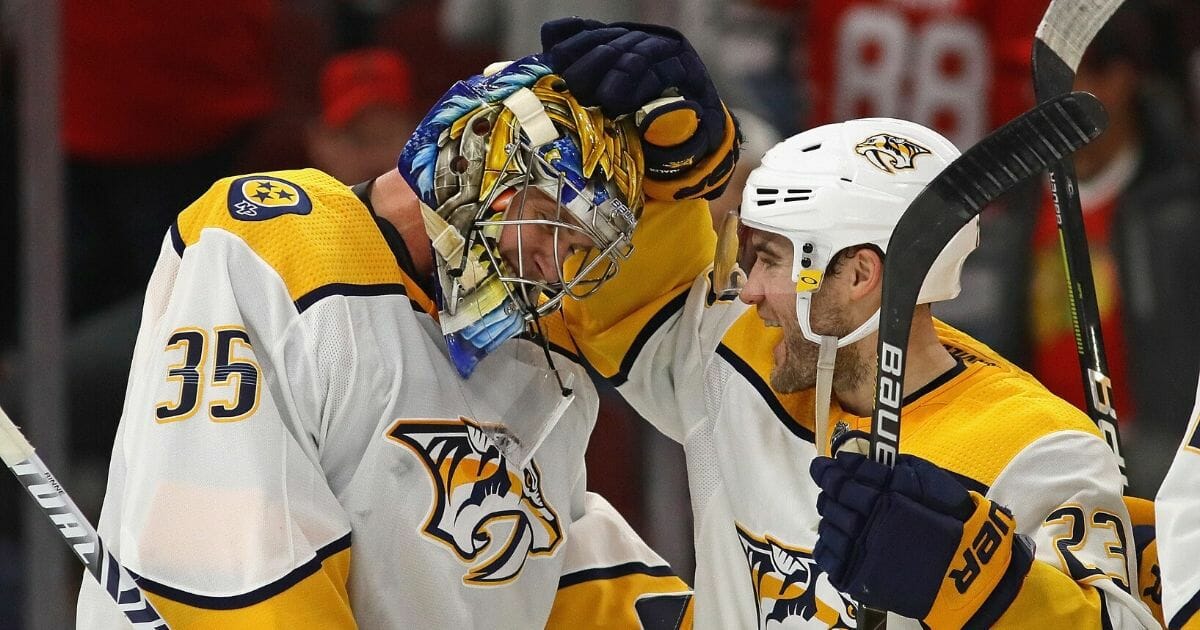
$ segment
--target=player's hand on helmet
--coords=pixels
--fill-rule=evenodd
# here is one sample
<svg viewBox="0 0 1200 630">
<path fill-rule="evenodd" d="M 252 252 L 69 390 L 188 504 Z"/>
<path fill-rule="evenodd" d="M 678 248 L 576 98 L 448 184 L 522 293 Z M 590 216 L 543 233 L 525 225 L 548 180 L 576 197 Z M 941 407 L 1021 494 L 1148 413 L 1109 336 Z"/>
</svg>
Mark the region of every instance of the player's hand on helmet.
<svg viewBox="0 0 1200 630">
<path fill-rule="evenodd" d="M 923 621 L 931 628 L 989 627 L 1013 601 L 1033 561 L 1033 542 L 1016 532 L 1015 522 L 1007 509 L 964 487 L 947 471 L 916 456 L 900 455 L 892 469 L 856 453 L 841 452 L 835 458 L 817 457 L 809 470 L 821 490 L 817 505 L 822 518 L 813 557 L 835 587 L 857 599 L 859 603 Z"/>
<path fill-rule="evenodd" d="M 728 183 L 737 158 L 739 137 L 735 121 L 722 102 L 702 60 L 689 42 L 678 31 L 662 26 L 631 23 L 606 24 L 580 18 L 564 18 L 544 23 L 541 32 L 544 61 L 564 79 L 573 96 L 586 106 L 599 106 L 607 117 L 634 115 L 642 136 L 647 178 L 644 187 L 650 197 L 664 200 L 719 196 Z"/>
</svg>

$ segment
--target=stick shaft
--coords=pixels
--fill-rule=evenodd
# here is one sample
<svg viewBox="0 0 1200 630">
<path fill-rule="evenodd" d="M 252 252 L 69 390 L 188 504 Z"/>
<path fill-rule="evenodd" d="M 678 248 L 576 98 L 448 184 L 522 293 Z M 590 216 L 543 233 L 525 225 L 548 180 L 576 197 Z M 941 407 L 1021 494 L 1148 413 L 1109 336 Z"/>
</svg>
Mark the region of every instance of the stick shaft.
<svg viewBox="0 0 1200 630">
<path fill-rule="evenodd" d="M 1124 485 L 1129 488 L 1113 398 L 1109 367 L 1105 353 L 1091 263 L 1073 159 L 1067 158 L 1051 166 L 1049 176 L 1066 276 L 1069 301 L 1078 359 L 1088 415 L 1101 431 L 1117 459 Z M 1058 51 L 1041 39 L 1035 39 L 1033 61 L 1035 94 L 1039 102 L 1045 102 L 1070 91 L 1074 80 L 1074 67 L 1060 56 Z"/>
<path fill-rule="evenodd" d="M 118 606 L 136 630 L 168 630 L 168 626 L 138 586 L 134 578 L 105 547 L 97 532 L 5 413 L 0 408 L 0 452 L 7 466 L 57 529 L 79 560 Z"/>
</svg>

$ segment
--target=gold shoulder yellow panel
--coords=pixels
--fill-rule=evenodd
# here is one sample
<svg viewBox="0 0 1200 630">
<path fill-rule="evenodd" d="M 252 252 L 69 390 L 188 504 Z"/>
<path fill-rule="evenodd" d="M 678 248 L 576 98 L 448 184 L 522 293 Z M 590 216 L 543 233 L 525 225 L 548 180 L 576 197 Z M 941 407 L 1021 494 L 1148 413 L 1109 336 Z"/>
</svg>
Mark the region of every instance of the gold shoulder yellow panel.
<svg viewBox="0 0 1200 630">
<path fill-rule="evenodd" d="M 245 178 L 229 178 L 219 181 L 203 196 L 187 208 L 178 218 L 179 234 L 186 247 L 194 245 L 206 228 L 218 228 L 237 236 L 281 276 L 293 301 L 321 287 L 337 284 L 364 285 L 402 284 L 409 296 L 428 312 L 434 311 L 432 303 L 409 277 L 400 270 L 391 251 L 375 223 L 373 217 L 348 187 L 315 168 L 264 174 L 264 179 L 292 185 L 311 200 L 311 212 L 300 214 L 281 211 L 268 220 L 247 220 L 236 218 L 230 208 L 230 185 Z"/>
</svg>

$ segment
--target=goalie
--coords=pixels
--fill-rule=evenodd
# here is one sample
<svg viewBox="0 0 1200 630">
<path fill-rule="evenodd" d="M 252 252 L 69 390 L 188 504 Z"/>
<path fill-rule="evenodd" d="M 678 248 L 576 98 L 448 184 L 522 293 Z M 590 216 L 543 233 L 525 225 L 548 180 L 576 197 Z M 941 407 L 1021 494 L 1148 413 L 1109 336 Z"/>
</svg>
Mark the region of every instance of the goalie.
<svg viewBox="0 0 1200 630">
<path fill-rule="evenodd" d="M 719 194 L 736 156 L 735 128 L 714 90 L 676 100 L 641 123 L 582 106 L 573 93 L 573 78 L 556 76 L 545 60 L 534 55 L 455 84 L 426 117 L 400 154 L 398 169 L 351 188 L 314 169 L 224 178 L 181 213 L 164 240 L 148 291 L 98 530 L 173 628 L 585 627 L 673 628 L 690 625 L 690 591 L 604 500 L 587 492 L 583 453 L 596 416 L 597 396 L 557 311 L 561 304 L 588 297 L 617 275 L 645 207 L 669 212 L 691 199 Z M 79 628 L 113 628 L 124 622 L 100 585 L 85 580 L 78 604 Z M 676 65 L 648 101 L 670 88 L 687 97 L 692 85 L 711 86 L 702 65 Z M 677 46 L 660 50 L 666 61 L 695 53 Z"/>
</svg>

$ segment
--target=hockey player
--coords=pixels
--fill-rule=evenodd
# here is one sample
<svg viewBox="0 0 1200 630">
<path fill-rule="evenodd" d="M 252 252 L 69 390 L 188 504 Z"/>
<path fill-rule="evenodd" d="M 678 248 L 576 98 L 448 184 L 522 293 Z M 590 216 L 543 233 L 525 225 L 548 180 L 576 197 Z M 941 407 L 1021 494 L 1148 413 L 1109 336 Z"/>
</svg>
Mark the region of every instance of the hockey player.
<svg viewBox="0 0 1200 630">
<path fill-rule="evenodd" d="M 1196 401 L 1185 434 L 1169 470 L 1157 494 L 1155 505 L 1159 559 L 1161 570 L 1163 612 L 1169 629 L 1200 629 L 1200 567 L 1197 563 L 1197 551 L 1200 547 L 1200 531 L 1197 527 L 1197 518 L 1200 513 L 1200 493 L 1196 481 L 1200 476 L 1200 385 L 1198 385 Z"/>
<path fill-rule="evenodd" d="M 691 49 L 647 41 L 665 64 L 687 56 L 688 73 L 663 80 L 653 97 L 670 87 L 680 95 L 659 112 L 691 111 L 696 85 L 721 116 L 645 115 L 641 128 L 583 107 L 543 61 L 533 56 L 456 84 L 425 118 L 399 158 L 399 168 L 353 189 L 316 170 L 298 170 L 223 179 L 180 214 L 165 240 L 147 294 L 99 530 L 173 628 L 398 628 L 673 627 L 690 624 L 689 590 L 602 499 L 585 492 L 584 452 L 598 399 L 554 308 L 586 295 L 611 278 L 628 250 L 642 208 L 704 207 L 703 202 L 678 200 L 718 194 L 735 157 L 735 128 Z M 80 628 L 113 628 L 125 623 L 100 586 L 85 579 L 78 606 Z M 657 169 L 655 182 L 642 178 L 646 168 Z M 695 132 L 706 136 L 672 149 Z"/>
<path fill-rule="evenodd" d="M 710 220 L 701 209 L 686 207 L 672 213 L 644 212 L 624 272 L 598 292 L 602 299 L 566 303 L 567 321 L 583 354 L 661 431 L 684 446 L 696 527 L 696 627 L 854 627 L 859 608 L 846 589 L 860 594 L 865 580 L 905 612 L 934 627 L 990 624 L 1027 627 L 1154 627 L 1152 616 L 1133 596 L 1128 524 L 1115 460 L 1088 419 L 982 345 L 929 317 L 925 304 L 914 339 L 926 355 L 912 360 L 904 440 L 905 450 L 928 461 L 905 459 L 898 479 L 930 479 L 945 494 L 903 501 L 935 524 L 927 529 L 860 527 L 867 519 L 848 515 L 836 485 L 859 468 L 822 459 L 816 469 L 832 497 L 820 501 L 808 469 L 819 453 L 830 453 L 830 442 L 814 443 L 815 415 L 827 413 L 837 449 L 861 439 L 872 391 L 871 370 L 882 255 L 894 224 L 907 204 L 959 151 L 930 130 L 898 120 L 874 119 L 823 127 L 794 137 L 770 150 L 748 184 L 741 210 L 759 255 L 743 294 L 757 309 L 729 299 L 724 272 L 704 273 L 716 245 L 713 232 L 689 229 Z M 987 542 L 988 562 L 965 596 L 930 598 L 954 566 L 949 556 L 927 556 L 917 549 L 970 547 L 984 520 L 992 517 L 1008 529 Z M 975 245 L 974 223 L 955 239 L 932 273 L 923 303 L 955 296 L 962 262 Z M 881 572 L 877 552 L 865 575 L 854 557 L 848 574 L 829 533 L 834 526 L 846 530 L 851 549 L 889 549 L 893 563 Z M 544 37 L 544 44 L 569 71 L 573 59 L 588 56 L 571 41 Z M 829 371 L 817 369 L 817 333 L 845 346 Z M 594 85 L 599 99 L 628 87 L 620 76 L 596 76 L 576 84 Z M 842 589 L 835 586 L 814 557 L 821 517 L 817 505 L 827 514 L 823 553 Z M 879 512 L 896 503 L 894 493 L 875 492 Z M 837 397 L 815 407 L 825 377 Z M 953 511 L 941 519 L 930 505 Z M 948 508 L 935 502 L 944 496 L 954 500 Z"/>
</svg>

